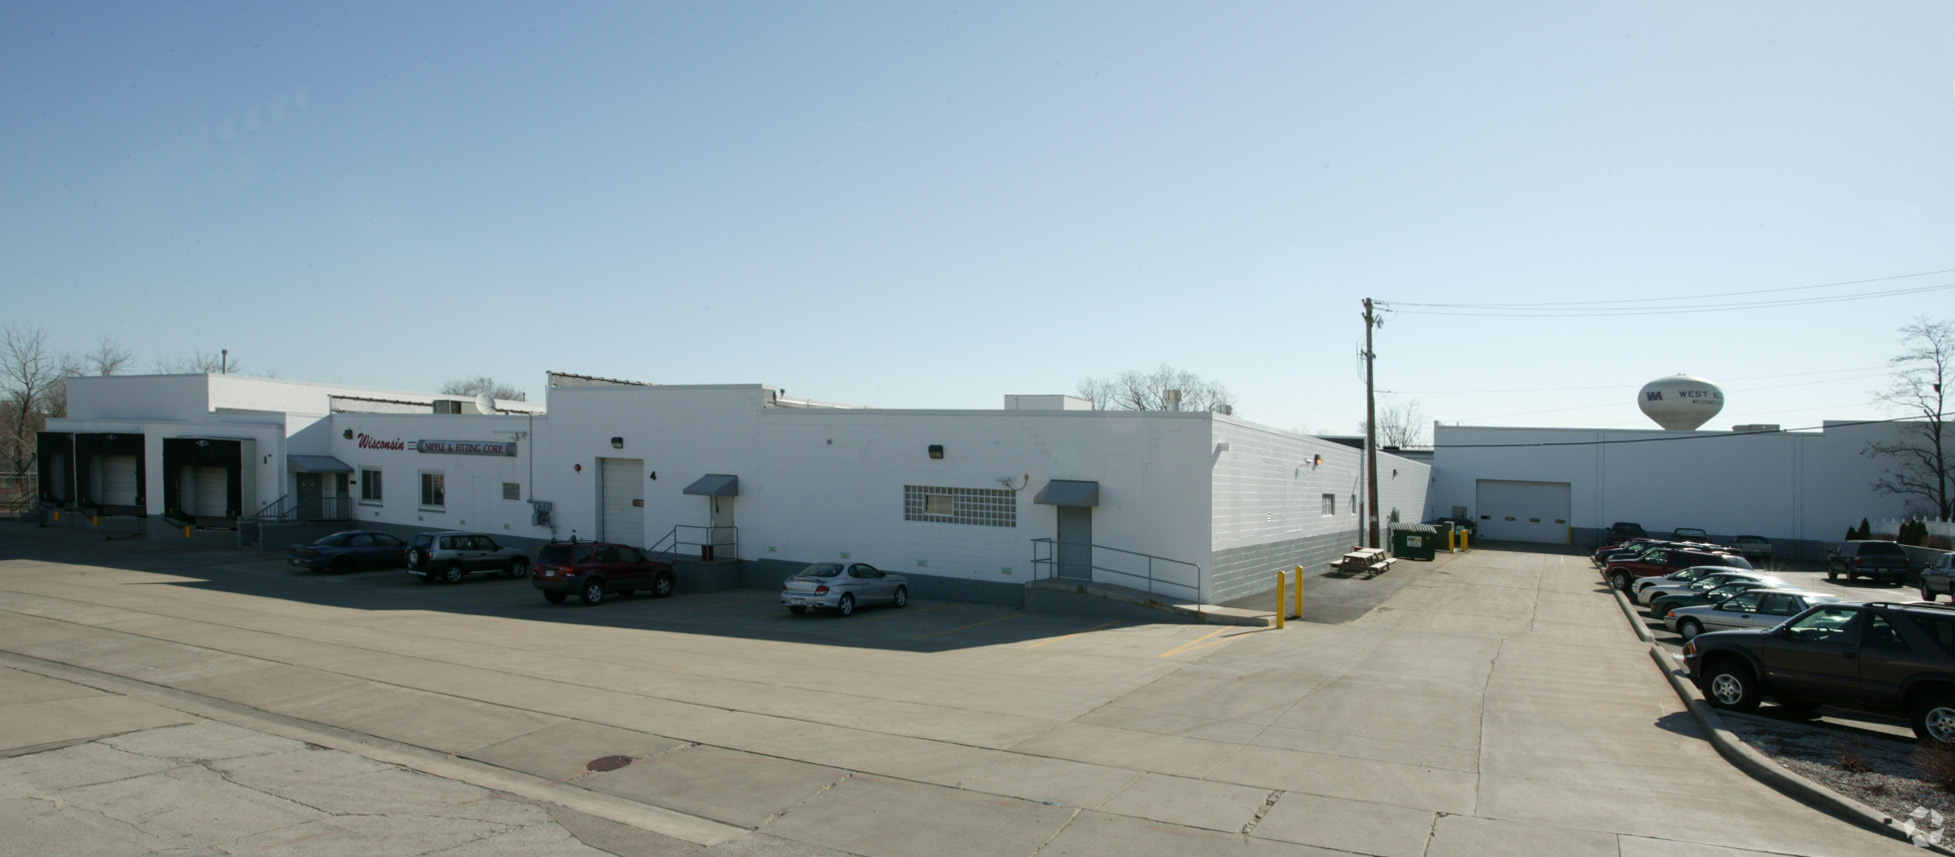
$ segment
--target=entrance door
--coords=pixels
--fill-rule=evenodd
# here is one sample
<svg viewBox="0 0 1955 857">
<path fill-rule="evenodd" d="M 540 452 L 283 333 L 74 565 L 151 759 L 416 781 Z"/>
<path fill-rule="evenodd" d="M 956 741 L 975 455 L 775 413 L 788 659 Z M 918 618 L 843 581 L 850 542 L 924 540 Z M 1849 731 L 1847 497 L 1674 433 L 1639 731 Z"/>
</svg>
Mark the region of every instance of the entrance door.
<svg viewBox="0 0 1955 857">
<path fill-rule="evenodd" d="M 737 541 L 737 537 L 732 529 L 735 525 L 734 508 L 736 497 L 728 496 L 714 496 L 708 498 L 710 502 L 710 526 L 708 540 L 716 547 L 723 545 L 730 549 L 734 547 Z"/>
<path fill-rule="evenodd" d="M 1092 580 L 1092 508 L 1080 506 L 1056 506 L 1058 523 L 1057 542 L 1058 575 L 1062 578 Z"/>
<path fill-rule="evenodd" d="M 298 473 L 296 477 L 296 487 L 295 491 L 298 508 L 298 519 L 310 521 L 321 520 L 322 487 L 319 475 L 315 473 Z"/>
<path fill-rule="evenodd" d="M 600 540 L 621 543 L 637 547 L 644 546 L 644 504 L 642 483 L 645 479 L 643 459 L 600 459 Z"/>
</svg>

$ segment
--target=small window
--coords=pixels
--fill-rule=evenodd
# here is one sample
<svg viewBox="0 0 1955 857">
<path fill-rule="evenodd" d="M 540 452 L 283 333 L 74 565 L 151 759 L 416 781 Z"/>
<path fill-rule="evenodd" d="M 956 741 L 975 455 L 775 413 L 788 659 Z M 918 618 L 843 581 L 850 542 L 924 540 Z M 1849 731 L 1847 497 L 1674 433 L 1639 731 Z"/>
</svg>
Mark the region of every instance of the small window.
<svg viewBox="0 0 1955 857">
<path fill-rule="evenodd" d="M 634 564 L 645 562 L 643 555 L 633 547 L 627 546 L 619 546 L 618 551 L 622 562 Z"/>
<path fill-rule="evenodd" d="M 422 472 L 420 476 L 421 484 L 421 492 L 420 505 L 424 507 L 440 508 L 445 507 L 445 485 L 444 474 L 440 472 Z"/>
<path fill-rule="evenodd" d="M 383 488 L 382 471 L 375 469 L 361 469 L 360 474 L 361 493 L 359 498 L 363 504 L 376 504 L 381 502 L 383 498 Z"/>
<path fill-rule="evenodd" d="M 1328 516 L 1336 514 L 1336 496 L 1333 494 L 1321 494 L 1322 512 L 1323 515 Z"/>
<path fill-rule="evenodd" d="M 1896 651 L 1910 651 L 1910 648 L 1901 636 L 1898 630 L 1881 615 L 1871 614 L 1866 629 L 1863 642 L 1865 647 Z"/>
<path fill-rule="evenodd" d="M 955 507 L 954 498 L 948 495 L 926 494 L 924 498 L 924 514 L 949 516 L 955 514 Z"/>
<path fill-rule="evenodd" d="M 593 559 L 594 562 L 606 564 L 614 564 L 619 562 L 619 557 L 618 552 L 614 547 L 606 546 L 598 549 Z"/>
<path fill-rule="evenodd" d="M 502 485 L 502 496 L 504 500 L 511 500 L 520 501 L 522 497 L 521 483 L 505 482 Z"/>
</svg>

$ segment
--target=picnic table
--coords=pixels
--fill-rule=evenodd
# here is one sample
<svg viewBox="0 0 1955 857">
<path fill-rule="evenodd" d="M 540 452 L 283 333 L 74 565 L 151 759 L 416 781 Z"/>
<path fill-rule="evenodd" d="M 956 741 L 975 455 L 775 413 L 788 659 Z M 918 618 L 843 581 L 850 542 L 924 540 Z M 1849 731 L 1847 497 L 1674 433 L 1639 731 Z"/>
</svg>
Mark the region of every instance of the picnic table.
<svg viewBox="0 0 1955 857">
<path fill-rule="evenodd" d="M 1332 565 L 1341 571 L 1355 573 L 1377 574 L 1385 572 L 1396 559 L 1390 556 L 1381 548 L 1357 548 L 1345 554 Z"/>
</svg>

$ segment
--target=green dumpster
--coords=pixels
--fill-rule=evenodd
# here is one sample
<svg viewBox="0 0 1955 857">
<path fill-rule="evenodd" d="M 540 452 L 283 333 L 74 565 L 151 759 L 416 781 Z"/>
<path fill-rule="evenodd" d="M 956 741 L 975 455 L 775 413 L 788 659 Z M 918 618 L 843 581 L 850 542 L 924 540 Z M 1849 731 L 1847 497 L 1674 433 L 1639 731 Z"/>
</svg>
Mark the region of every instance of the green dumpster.
<svg viewBox="0 0 1955 857">
<path fill-rule="evenodd" d="M 1423 524 L 1401 524 L 1392 526 L 1391 543 L 1394 556 L 1408 559 L 1433 560 L 1442 537 L 1436 528 Z"/>
</svg>

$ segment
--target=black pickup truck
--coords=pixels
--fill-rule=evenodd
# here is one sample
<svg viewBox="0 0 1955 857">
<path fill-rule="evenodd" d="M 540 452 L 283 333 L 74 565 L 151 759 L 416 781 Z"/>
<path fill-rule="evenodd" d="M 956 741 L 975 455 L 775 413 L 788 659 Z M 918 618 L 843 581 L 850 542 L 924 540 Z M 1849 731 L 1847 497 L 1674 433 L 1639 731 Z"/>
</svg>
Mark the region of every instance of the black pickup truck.
<svg viewBox="0 0 1955 857">
<path fill-rule="evenodd" d="M 1857 577 L 1869 577 L 1889 585 L 1901 585 L 1907 582 L 1911 562 L 1905 551 L 1895 542 L 1880 540 L 1854 540 L 1839 543 L 1827 558 L 1827 578 L 1831 581 L 1844 574 L 1849 581 Z"/>
</svg>

